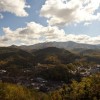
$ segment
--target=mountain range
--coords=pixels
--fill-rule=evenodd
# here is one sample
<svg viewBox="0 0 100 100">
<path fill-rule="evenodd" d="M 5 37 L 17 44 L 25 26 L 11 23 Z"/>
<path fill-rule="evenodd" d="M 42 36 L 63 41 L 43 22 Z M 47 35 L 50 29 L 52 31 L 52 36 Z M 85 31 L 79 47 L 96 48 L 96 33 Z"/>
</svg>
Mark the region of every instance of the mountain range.
<svg viewBox="0 0 100 100">
<path fill-rule="evenodd" d="M 81 59 L 85 59 L 85 61 L 89 62 L 93 62 L 100 63 L 100 45 L 95 45 L 85 44 L 77 43 L 70 41 L 68 42 L 53 42 L 41 43 L 33 45 L 27 46 L 26 45 L 20 46 L 13 45 L 9 47 L 0 47 L 0 61 L 3 61 L 3 63 L 7 62 L 6 66 L 12 65 L 25 66 L 23 67 L 32 66 L 35 64 L 35 65 L 39 63 L 48 64 L 62 63 L 65 64 L 73 62 L 80 59 L 81 61 Z"/>
<path fill-rule="evenodd" d="M 18 46 L 14 45 L 10 46 L 13 47 L 19 48 L 25 50 L 34 50 L 32 49 L 36 50 L 34 49 L 38 50 L 36 49 L 41 49 L 49 47 L 52 47 L 63 48 L 68 50 L 79 49 L 77 50 L 82 49 L 80 50 L 84 49 L 82 50 L 91 49 L 100 49 L 100 45 L 99 44 L 97 45 L 88 44 L 78 43 L 70 41 L 66 42 L 48 42 L 40 43 L 32 45 L 27 46 L 27 45 Z"/>
</svg>

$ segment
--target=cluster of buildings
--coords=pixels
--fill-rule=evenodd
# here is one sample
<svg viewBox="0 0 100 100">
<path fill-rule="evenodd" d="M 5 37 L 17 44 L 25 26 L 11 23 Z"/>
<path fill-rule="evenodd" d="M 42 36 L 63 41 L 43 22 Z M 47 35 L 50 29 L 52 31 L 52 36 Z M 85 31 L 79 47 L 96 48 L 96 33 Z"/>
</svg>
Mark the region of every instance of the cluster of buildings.
<svg viewBox="0 0 100 100">
<path fill-rule="evenodd" d="M 100 65 L 97 65 L 93 66 L 87 66 L 89 67 L 82 66 L 76 67 L 78 68 L 74 71 L 69 71 L 74 74 L 78 73 L 82 76 L 84 77 L 88 76 L 92 74 L 99 73 L 100 71 Z"/>
<path fill-rule="evenodd" d="M 52 91 L 61 87 L 63 82 L 48 81 L 40 77 L 33 77 L 33 78 L 29 76 L 21 76 L 19 77 L 15 76 L 17 77 L 12 76 L 8 76 L 7 73 L 8 73 L 7 70 L 0 70 L 0 82 L 5 82 L 12 83 L 25 86 L 29 88 L 32 88 L 39 91 L 45 92 Z M 30 72 L 30 70 L 25 69 L 24 72 L 25 73 Z"/>
<path fill-rule="evenodd" d="M 59 89 L 64 83 L 65 82 L 60 82 L 48 81 L 40 77 L 35 77 L 33 78 L 29 76 L 25 77 L 27 76 L 23 76 L 17 77 L 18 76 L 14 77 L 11 77 L 7 76 L 6 72 L 7 73 L 8 73 L 7 70 L 0 69 L 0 82 L 8 82 L 17 84 L 26 86 L 27 87 L 33 88 L 40 91 L 45 92 L 52 91 L 56 89 Z M 97 66 L 92 67 L 94 66 L 90 67 L 92 66 L 86 67 L 83 66 L 77 67 L 78 68 L 74 71 L 69 71 L 74 74 L 78 72 L 82 77 L 85 77 L 90 75 L 96 73 L 100 72 L 100 65 L 95 65 Z M 31 71 L 26 69 L 22 72 L 27 73 L 28 71 L 28 73 Z"/>
</svg>

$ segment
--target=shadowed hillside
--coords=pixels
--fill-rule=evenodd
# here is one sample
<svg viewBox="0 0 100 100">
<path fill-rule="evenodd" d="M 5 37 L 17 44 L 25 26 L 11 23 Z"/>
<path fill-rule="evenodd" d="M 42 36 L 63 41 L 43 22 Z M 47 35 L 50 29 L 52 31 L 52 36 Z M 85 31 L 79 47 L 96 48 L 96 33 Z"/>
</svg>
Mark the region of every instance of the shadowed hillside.
<svg viewBox="0 0 100 100">
<path fill-rule="evenodd" d="M 7 65 L 12 65 L 25 66 L 23 67 L 28 66 L 28 68 L 31 64 L 32 66 L 33 58 L 32 54 L 29 53 L 23 50 L 22 50 L 15 48 L 5 47 L 1 47 L 0 50 L 0 61 L 8 62 L 7 63 Z"/>
<path fill-rule="evenodd" d="M 49 48 L 42 49 L 35 51 L 33 51 L 33 53 L 35 57 L 34 59 L 36 63 L 44 63 L 48 64 L 53 63 L 67 63 L 65 64 L 72 62 L 74 62 L 77 58 L 78 60 L 79 56 L 72 53 L 64 49 L 60 49 L 55 47 L 47 47 Z"/>
</svg>

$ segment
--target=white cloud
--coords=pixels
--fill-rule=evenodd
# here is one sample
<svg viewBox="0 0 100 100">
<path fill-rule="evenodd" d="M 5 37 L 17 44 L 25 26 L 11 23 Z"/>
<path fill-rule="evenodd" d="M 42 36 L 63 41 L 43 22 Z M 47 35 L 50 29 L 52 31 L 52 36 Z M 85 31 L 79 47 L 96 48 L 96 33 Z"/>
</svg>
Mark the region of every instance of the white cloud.
<svg viewBox="0 0 100 100">
<path fill-rule="evenodd" d="M 58 27 L 54 26 L 48 26 L 46 27 L 37 23 L 33 22 L 29 22 L 31 23 L 27 23 L 27 26 L 23 28 L 19 28 L 15 30 L 11 30 L 8 26 L 8 28 L 3 28 L 3 32 L 5 33 L 4 35 L 0 36 L 0 46 L 5 46 L 14 44 L 17 45 L 30 45 L 42 42 L 59 41 L 57 42 L 73 41 L 81 43 L 97 44 L 100 44 L 100 36 L 94 37 L 93 37 L 86 35 L 81 35 L 69 34 L 65 33 L 63 29 L 59 29 Z"/>
<path fill-rule="evenodd" d="M 25 10 L 25 8 L 29 8 L 30 6 L 26 4 L 26 0 L 0 0 L 0 12 L 1 14 L 0 15 L 3 16 L 2 13 L 5 12 L 9 12 L 15 14 L 17 16 L 23 17 L 24 16 L 28 16 L 28 14 Z"/>
<path fill-rule="evenodd" d="M 42 7 L 40 13 L 40 15 L 45 17 L 49 19 L 48 20 L 47 22 L 50 24 L 48 25 L 66 25 L 74 23 L 86 22 L 89 23 L 94 20 L 100 20 L 100 12 L 96 12 L 100 7 L 100 0 L 46 0 L 44 5 Z"/>
<path fill-rule="evenodd" d="M 4 41 L 4 44 L 9 45 L 13 44 L 13 43 L 18 45 L 25 44 L 30 45 L 28 44 L 33 44 L 41 42 L 45 42 L 45 41 L 49 40 L 53 41 L 51 40 L 61 39 L 59 38 L 64 37 L 65 34 L 63 30 L 61 29 L 60 31 L 58 27 L 50 27 L 52 26 L 45 27 L 39 24 L 34 22 L 27 23 L 27 26 L 24 28 L 19 28 L 15 30 L 14 31 L 9 28 L 10 27 L 6 28 L 3 28 L 3 32 L 6 33 L 1 37 L 0 38 L 0 42 L 1 40 L 3 44 Z"/>
<path fill-rule="evenodd" d="M 80 43 L 93 44 L 100 44 L 100 36 L 94 37 L 92 37 L 87 35 L 83 35 L 79 34 L 81 35 L 70 34 L 68 35 L 67 35 L 65 40 L 70 41 L 79 42 Z"/>
</svg>

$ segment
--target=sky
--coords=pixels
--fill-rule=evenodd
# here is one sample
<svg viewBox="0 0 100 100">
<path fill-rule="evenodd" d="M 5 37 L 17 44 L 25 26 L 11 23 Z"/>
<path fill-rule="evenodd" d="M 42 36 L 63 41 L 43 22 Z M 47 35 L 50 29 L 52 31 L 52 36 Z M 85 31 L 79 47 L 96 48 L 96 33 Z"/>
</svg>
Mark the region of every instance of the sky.
<svg viewBox="0 0 100 100">
<path fill-rule="evenodd" d="M 94 44 L 100 44 L 100 0 L 15 0 L 0 0 L 0 46 L 19 45 L 32 45 L 38 43 L 59 41 L 60 42 L 72 41 L 81 43 Z"/>
</svg>

